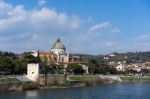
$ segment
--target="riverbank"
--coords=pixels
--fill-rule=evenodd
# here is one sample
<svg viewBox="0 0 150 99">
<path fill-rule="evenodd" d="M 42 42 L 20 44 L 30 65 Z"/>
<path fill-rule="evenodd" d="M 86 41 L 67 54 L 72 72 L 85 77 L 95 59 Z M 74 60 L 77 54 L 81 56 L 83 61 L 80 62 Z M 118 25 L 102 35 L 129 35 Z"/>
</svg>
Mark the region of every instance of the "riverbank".
<svg viewBox="0 0 150 99">
<path fill-rule="evenodd" d="M 67 77 L 71 80 L 69 81 L 71 81 L 75 84 L 72 85 L 81 86 L 89 86 L 93 85 L 106 84 L 117 83 L 121 83 L 130 82 L 128 83 L 133 82 L 150 82 L 150 76 L 118 76 L 114 75 L 116 76 L 112 76 L 108 75 L 110 76 L 104 75 L 87 75 L 89 76 L 85 75 L 82 75 L 78 76 L 75 75 Z"/>
<path fill-rule="evenodd" d="M 29 90 L 38 89 L 39 85 L 37 83 L 29 82 L 22 82 L 16 81 L 18 82 L 10 82 L 0 83 L 0 92 L 13 91 L 20 91 Z"/>
<path fill-rule="evenodd" d="M 122 81 L 123 82 L 150 82 L 150 76 L 120 76 L 120 78 Z"/>
<path fill-rule="evenodd" d="M 36 82 L 21 82 L 17 80 L 15 79 L 17 78 L 9 78 L 1 80 L 3 82 L 0 82 L 0 92 L 9 91 L 22 91 L 26 90 L 41 89 L 51 89 L 62 88 L 79 87 L 83 87 L 96 85 L 107 84 L 116 83 L 133 82 L 150 82 L 150 77 L 140 76 L 116 76 L 98 75 L 67 75 L 69 76 L 63 75 L 47 75 L 46 79 L 45 77 L 44 79 L 43 75 L 40 75 L 40 79 Z"/>
<path fill-rule="evenodd" d="M 68 81 L 69 81 L 71 86 L 76 86 L 74 87 L 83 86 L 89 86 L 103 84 L 108 84 L 116 82 L 120 82 L 120 79 L 116 76 L 112 77 L 114 76 L 109 76 L 95 75 L 71 75 L 67 77 Z"/>
<path fill-rule="evenodd" d="M 0 93 L 0 99 L 150 99 L 149 91 L 150 87 L 150 83 L 113 83 L 115 84 L 111 84 L 107 85 L 103 84 L 96 86 L 85 87 L 77 88 L 63 88 L 51 89 L 51 88 L 35 90 L 29 90 L 21 92 L 8 92 Z"/>
</svg>

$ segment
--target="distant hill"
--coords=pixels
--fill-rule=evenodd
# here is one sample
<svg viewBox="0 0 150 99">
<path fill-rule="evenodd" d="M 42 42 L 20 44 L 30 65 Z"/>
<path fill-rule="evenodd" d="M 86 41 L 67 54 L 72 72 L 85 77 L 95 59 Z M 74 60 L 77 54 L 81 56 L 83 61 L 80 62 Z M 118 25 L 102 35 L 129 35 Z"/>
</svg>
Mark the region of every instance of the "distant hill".
<svg viewBox="0 0 150 99">
<path fill-rule="evenodd" d="M 146 51 L 148 52 L 133 52 L 119 53 L 115 52 L 111 54 L 105 55 L 96 55 L 82 54 L 75 54 L 75 53 L 71 55 L 76 55 L 80 56 L 83 60 L 94 61 L 97 63 L 95 64 L 101 64 L 102 62 L 106 62 L 106 63 L 111 61 L 115 61 L 117 62 L 118 61 L 122 61 L 120 62 L 125 61 L 128 63 L 140 63 L 150 61 L 150 51 Z M 104 59 L 107 58 L 109 59 Z"/>
</svg>

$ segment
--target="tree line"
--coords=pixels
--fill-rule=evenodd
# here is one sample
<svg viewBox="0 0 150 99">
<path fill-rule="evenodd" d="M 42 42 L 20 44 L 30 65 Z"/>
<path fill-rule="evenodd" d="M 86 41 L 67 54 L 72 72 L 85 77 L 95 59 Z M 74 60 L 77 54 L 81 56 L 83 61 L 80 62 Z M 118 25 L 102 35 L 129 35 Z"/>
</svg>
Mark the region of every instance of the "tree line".
<svg viewBox="0 0 150 99">
<path fill-rule="evenodd" d="M 20 74 L 25 74 L 27 70 L 27 63 L 33 62 L 37 62 L 38 59 L 37 59 L 30 54 L 30 52 L 24 52 L 23 54 L 19 55 L 12 52 L 2 51 L 0 51 L 0 73 L 1 75 L 5 75 Z"/>
<path fill-rule="evenodd" d="M 132 63 L 143 62 L 150 61 L 150 52 L 135 52 L 119 53 L 113 52 L 114 56 L 106 55 L 96 55 L 78 54 L 71 54 L 73 55 L 77 55 L 81 57 L 80 61 L 85 61 L 89 67 L 89 73 L 94 74 L 121 74 L 125 72 L 123 72 L 117 71 L 116 69 L 109 67 L 108 63 L 111 61 L 127 61 L 127 64 Z M 22 54 L 16 54 L 12 52 L 2 51 L 0 51 L 0 74 L 25 74 L 27 70 L 27 63 L 40 63 L 47 66 L 45 66 L 46 68 L 42 71 L 50 72 L 48 71 L 52 71 L 49 73 L 61 73 L 63 72 L 62 69 L 63 66 L 62 66 L 55 64 L 50 64 L 48 67 L 47 65 L 44 61 L 43 63 L 39 57 L 35 57 L 31 55 L 31 52 L 25 52 Z M 83 74 L 84 72 L 83 68 L 80 65 L 76 64 L 69 64 L 67 70 L 67 72 L 77 74 Z M 149 73 L 150 71 L 148 70 L 142 70 L 142 72 L 144 72 Z M 127 71 L 127 73 L 132 72 L 132 73 L 136 73 L 136 71 Z M 104 57 L 109 57 L 108 59 L 104 59 Z"/>
</svg>

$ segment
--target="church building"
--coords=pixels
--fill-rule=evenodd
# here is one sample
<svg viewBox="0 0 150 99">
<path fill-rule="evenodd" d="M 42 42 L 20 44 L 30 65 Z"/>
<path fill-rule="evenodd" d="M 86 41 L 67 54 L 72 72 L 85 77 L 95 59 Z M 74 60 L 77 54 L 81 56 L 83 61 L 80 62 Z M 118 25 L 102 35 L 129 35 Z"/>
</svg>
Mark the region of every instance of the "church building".
<svg viewBox="0 0 150 99">
<path fill-rule="evenodd" d="M 88 72 L 88 67 L 85 62 L 82 62 L 80 58 L 82 57 L 78 56 L 72 55 L 66 52 L 66 48 L 62 42 L 61 41 L 59 37 L 54 43 L 49 51 L 45 52 L 47 51 L 43 51 L 33 52 L 32 55 L 36 57 L 39 56 L 41 60 L 46 62 L 48 65 L 53 64 L 62 65 L 66 67 L 67 67 L 68 64 L 78 64 L 82 66 L 82 67 L 86 72 L 87 74 Z"/>
<path fill-rule="evenodd" d="M 69 60 L 69 54 L 66 53 L 66 49 L 64 45 L 60 40 L 59 37 L 53 45 L 52 44 L 51 52 L 57 55 L 57 62 L 68 62 Z"/>
</svg>

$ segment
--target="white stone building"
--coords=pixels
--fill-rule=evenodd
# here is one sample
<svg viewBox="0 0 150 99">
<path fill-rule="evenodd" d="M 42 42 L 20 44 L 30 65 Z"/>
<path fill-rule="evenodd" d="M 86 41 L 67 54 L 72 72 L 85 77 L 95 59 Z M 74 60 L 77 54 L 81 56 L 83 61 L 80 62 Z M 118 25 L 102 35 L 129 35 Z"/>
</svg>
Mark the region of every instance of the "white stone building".
<svg viewBox="0 0 150 99">
<path fill-rule="evenodd" d="M 28 64 L 27 67 L 27 76 L 26 77 L 32 81 L 37 81 L 38 77 L 40 73 L 40 65 L 35 63 L 30 63 L 32 64 Z"/>
</svg>

